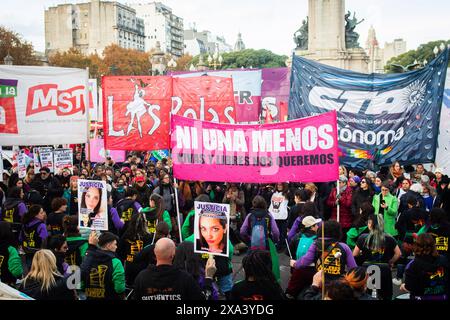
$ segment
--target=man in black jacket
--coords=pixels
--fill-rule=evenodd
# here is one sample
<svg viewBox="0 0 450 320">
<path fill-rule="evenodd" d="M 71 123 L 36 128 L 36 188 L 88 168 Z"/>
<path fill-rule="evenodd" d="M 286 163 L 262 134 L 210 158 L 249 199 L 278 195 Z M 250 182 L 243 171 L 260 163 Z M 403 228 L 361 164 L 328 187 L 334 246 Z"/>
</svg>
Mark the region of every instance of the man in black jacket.
<svg viewBox="0 0 450 320">
<path fill-rule="evenodd" d="M 155 266 L 151 265 L 146 269 L 140 272 L 135 281 L 134 290 L 134 299 L 143 301 L 152 300 L 165 300 L 169 301 L 178 300 L 206 300 L 199 285 L 190 274 L 182 270 L 175 268 L 172 264 L 176 249 L 175 244 L 171 239 L 163 238 L 157 241 L 154 250 L 157 262 Z M 212 276 L 208 273 L 206 281 L 212 281 Z"/>
<path fill-rule="evenodd" d="M 123 266 L 120 260 L 117 258 L 115 253 L 117 249 L 118 237 L 110 232 L 104 232 L 97 238 L 96 233 L 92 231 L 89 240 L 89 246 L 84 260 L 81 266 L 81 274 L 84 285 L 87 300 L 119 300 L 124 298 L 125 288 L 125 275 Z"/>
<path fill-rule="evenodd" d="M 52 176 L 48 167 L 41 167 L 40 170 L 40 174 L 36 175 L 35 179 L 32 181 L 31 186 L 32 188 L 37 190 L 41 195 L 43 199 L 43 207 L 46 212 L 51 212 L 51 203 L 54 198 L 63 196 L 64 190 L 61 185 L 58 179 Z"/>
</svg>

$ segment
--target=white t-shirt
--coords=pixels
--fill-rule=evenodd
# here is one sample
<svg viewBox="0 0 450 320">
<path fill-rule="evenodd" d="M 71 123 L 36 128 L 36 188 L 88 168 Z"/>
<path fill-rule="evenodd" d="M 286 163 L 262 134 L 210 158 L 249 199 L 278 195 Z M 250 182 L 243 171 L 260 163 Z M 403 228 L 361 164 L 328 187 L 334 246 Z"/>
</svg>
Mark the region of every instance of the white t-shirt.
<svg viewBox="0 0 450 320">
<path fill-rule="evenodd" d="M 271 200 L 270 206 L 269 208 L 269 212 L 273 215 L 274 219 L 279 220 L 284 220 L 288 218 L 288 201 L 285 197 L 281 192 L 276 192 L 272 195 Z"/>
</svg>

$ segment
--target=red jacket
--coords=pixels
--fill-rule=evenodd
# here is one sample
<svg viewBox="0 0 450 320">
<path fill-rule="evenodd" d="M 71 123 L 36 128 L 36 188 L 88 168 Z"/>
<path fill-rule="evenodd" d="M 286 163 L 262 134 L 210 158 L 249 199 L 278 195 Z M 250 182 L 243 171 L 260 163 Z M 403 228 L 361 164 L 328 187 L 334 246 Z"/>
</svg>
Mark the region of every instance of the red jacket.
<svg viewBox="0 0 450 320">
<path fill-rule="evenodd" d="M 349 228 L 352 226 L 353 218 L 351 207 L 352 203 L 352 188 L 347 186 L 346 190 L 340 194 L 339 206 L 340 204 L 340 219 L 339 221 L 343 229 L 344 228 Z M 332 209 L 331 220 L 337 220 L 336 192 L 336 188 L 333 188 L 327 200 L 326 204 Z"/>
</svg>

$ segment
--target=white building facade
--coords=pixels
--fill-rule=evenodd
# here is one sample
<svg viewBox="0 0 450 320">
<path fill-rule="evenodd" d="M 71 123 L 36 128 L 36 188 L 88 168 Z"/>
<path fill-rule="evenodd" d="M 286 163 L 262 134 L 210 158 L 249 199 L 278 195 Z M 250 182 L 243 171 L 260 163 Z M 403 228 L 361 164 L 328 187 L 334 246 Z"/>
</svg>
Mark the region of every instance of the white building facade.
<svg viewBox="0 0 450 320">
<path fill-rule="evenodd" d="M 141 51 L 145 51 L 144 34 L 144 21 L 136 17 L 135 10 L 125 5 L 115 2 L 109 1 L 91 0 L 90 2 L 77 4 L 61 4 L 53 7 L 49 7 L 45 12 L 45 42 L 46 54 L 50 55 L 59 51 L 66 51 L 73 47 L 85 54 L 97 53 L 101 55 L 105 47 L 112 44 L 116 44 L 124 48 L 135 49 Z"/>
<path fill-rule="evenodd" d="M 184 44 L 183 19 L 173 14 L 172 9 L 159 2 L 150 2 L 152 3 L 130 4 L 130 6 L 136 11 L 136 15 L 144 21 L 145 29 L 145 47 L 148 52 L 156 47 L 156 42 L 159 41 L 161 46 L 161 50 L 165 53 L 170 54 L 175 57 L 179 57 L 183 55 L 184 51 Z"/>
</svg>

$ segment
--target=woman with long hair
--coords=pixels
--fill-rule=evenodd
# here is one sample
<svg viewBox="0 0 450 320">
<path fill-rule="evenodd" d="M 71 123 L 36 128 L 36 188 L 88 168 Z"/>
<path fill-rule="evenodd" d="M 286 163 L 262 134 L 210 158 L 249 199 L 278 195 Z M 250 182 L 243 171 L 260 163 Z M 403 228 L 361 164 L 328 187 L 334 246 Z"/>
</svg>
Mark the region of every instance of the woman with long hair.
<svg viewBox="0 0 450 320">
<path fill-rule="evenodd" d="M 26 261 L 27 266 L 30 267 L 34 253 L 42 248 L 45 248 L 48 235 L 47 229 L 45 224 L 46 214 L 42 206 L 38 205 L 32 205 L 22 219 L 22 228 L 21 232 L 19 236 L 19 240 L 25 253 Z"/>
<path fill-rule="evenodd" d="M 33 258 L 31 269 L 21 284 L 19 290 L 31 297 L 37 300 L 76 300 L 76 291 L 68 289 L 67 285 L 68 281 L 58 272 L 56 262 L 56 256 L 49 250 L 43 249 L 36 252 Z"/>
<path fill-rule="evenodd" d="M 77 215 L 78 213 L 78 181 L 79 177 L 77 176 L 71 176 L 70 178 L 69 187 L 64 192 L 63 196 L 67 201 L 67 207 L 66 214 L 71 215 Z"/>
<path fill-rule="evenodd" d="M 231 300 L 238 300 L 242 301 L 255 300 L 284 300 L 285 298 L 283 291 L 272 272 L 272 260 L 269 252 L 261 250 L 256 250 L 251 252 L 242 260 L 242 265 L 245 272 L 245 279 L 235 284 L 234 285 L 231 291 Z"/>
<path fill-rule="evenodd" d="M 388 178 L 392 180 L 394 182 L 399 178 L 403 176 L 404 176 L 404 169 L 403 169 L 398 161 L 395 161 L 389 169 L 389 173 Z"/>
<path fill-rule="evenodd" d="M 172 230 L 172 225 L 171 218 L 168 211 L 165 208 L 165 202 L 162 196 L 155 193 L 150 196 L 149 202 L 149 206 L 141 210 L 142 213 L 144 213 L 147 223 L 148 230 L 150 234 L 155 234 L 158 222 L 164 221 L 168 224 L 170 233 Z"/>
<path fill-rule="evenodd" d="M 392 289 L 392 271 L 391 269 L 395 263 L 401 256 L 401 252 L 395 239 L 386 233 L 384 231 L 384 220 L 382 214 L 369 216 L 367 224 L 370 233 L 360 236 L 353 251 L 353 256 L 357 257 L 361 255 L 361 260 L 364 266 L 376 265 L 380 268 L 381 274 L 381 287 L 378 291 L 378 295 L 385 300 L 391 300 L 393 292 Z"/>
<path fill-rule="evenodd" d="M 124 263 L 126 281 L 128 285 L 132 286 L 139 271 L 141 270 L 134 261 L 137 254 L 142 251 L 145 246 L 149 245 L 152 241 L 152 237 L 148 230 L 147 223 L 144 213 L 138 213 L 133 215 L 124 233 L 119 241 L 117 252 L 117 256 Z"/>
<path fill-rule="evenodd" d="M 375 193 L 369 183 L 367 178 L 362 178 L 360 182 L 360 186 L 352 193 L 352 211 L 353 219 L 355 219 L 359 214 L 361 205 L 365 202 L 372 202 Z"/>
<path fill-rule="evenodd" d="M 172 182 L 171 176 L 163 170 L 160 170 L 159 186 L 153 190 L 153 194 L 158 194 L 163 198 L 165 211 L 166 209 L 169 214 L 171 220 L 170 227 L 173 240 L 179 238 L 178 231 L 177 214 L 176 205 L 175 192 L 177 193 L 178 199 L 178 204 L 181 209 L 184 205 L 184 200 L 181 194 L 177 188 L 178 186 L 176 183 Z"/>
</svg>

